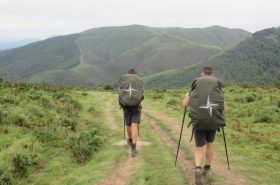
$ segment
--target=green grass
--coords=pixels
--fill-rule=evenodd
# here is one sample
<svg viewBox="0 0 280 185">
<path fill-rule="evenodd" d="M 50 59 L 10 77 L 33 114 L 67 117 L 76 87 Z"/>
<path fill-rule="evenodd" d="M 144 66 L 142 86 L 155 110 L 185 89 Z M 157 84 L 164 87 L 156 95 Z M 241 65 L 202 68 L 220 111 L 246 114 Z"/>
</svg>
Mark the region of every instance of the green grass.
<svg viewBox="0 0 280 185">
<path fill-rule="evenodd" d="M 274 169 L 280 166 L 279 155 L 280 133 L 279 124 L 280 116 L 278 102 L 280 98 L 279 88 L 271 86 L 261 87 L 251 87 L 229 86 L 225 88 L 225 100 L 228 107 L 226 134 L 228 142 L 229 151 L 232 170 L 245 178 L 248 184 L 277 184 L 279 181 L 280 173 Z M 160 110 L 175 119 L 180 120 L 182 119 L 183 109 L 181 103 L 185 93 L 188 92 L 188 89 L 171 89 L 161 90 L 149 90 L 146 92 L 145 101 L 156 109 Z M 218 157 L 220 163 L 226 165 L 226 159 L 224 153 L 222 134 L 218 133 L 217 135 L 216 146 L 217 151 L 222 155 Z M 174 99 L 175 101 L 174 105 L 167 104 L 170 99 Z M 188 123 L 188 119 L 187 117 L 186 123 Z"/>
<path fill-rule="evenodd" d="M 155 120 L 158 125 L 160 125 L 161 128 L 166 131 L 170 134 L 172 140 L 177 144 L 179 139 L 179 134 L 177 130 L 173 128 L 162 120 L 155 117 L 152 114 L 146 113 L 148 116 L 149 117 Z M 194 156 L 191 149 L 187 147 L 188 146 L 183 144 L 180 146 L 180 150 L 184 150 L 187 159 L 190 160 L 194 159 Z M 184 137 L 186 136 L 184 135 L 183 134 L 181 142 L 182 140 L 185 144 L 185 141 L 187 141 L 191 138 Z M 184 128 L 187 129 L 189 128 Z"/>
<path fill-rule="evenodd" d="M 152 145 L 143 148 L 140 154 L 143 158 L 142 160 L 144 164 L 142 168 L 136 172 L 131 180 L 128 184 L 131 185 L 144 185 L 163 184 L 170 185 L 177 184 L 179 185 L 188 184 L 187 180 L 182 171 L 179 167 L 174 167 L 174 156 L 173 154 L 160 138 L 159 136 L 154 134 L 151 127 L 147 122 L 143 121 L 141 127 L 141 137 L 151 142 Z"/>
<path fill-rule="evenodd" d="M 174 156 L 168 147 L 161 139 L 159 135 L 154 133 L 151 125 L 143 117 L 140 126 L 140 136 L 142 141 L 146 141 L 151 142 L 151 145 L 143 146 L 135 162 L 139 165 L 134 168 L 132 176 L 127 184 L 130 185 L 138 185 L 161 184 L 170 185 L 177 184 L 179 185 L 188 184 L 187 178 L 185 177 L 181 168 L 174 166 Z M 122 119 L 121 110 L 117 111 L 114 111 L 114 116 L 117 122 L 119 127 L 122 128 L 122 123 L 123 125 Z M 114 110 L 118 110 L 118 105 L 116 101 L 115 101 L 114 106 Z M 167 175 L 161 175 L 163 174 L 169 174 Z M 116 100 L 116 96 L 115 98 L 113 100 Z"/>
<path fill-rule="evenodd" d="M 102 93 L 97 92 L 62 88 L 53 86 L 26 84 L 12 84 L 7 83 L 1 84 L 0 95 L 1 107 L 0 111 L 1 115 L 0 134 L 1 138 L 0 143 L 0 148 L 1 170 L 8 174 L 14 184 L 91 184 L 100 181 L 108 176 L 104 171 L 110 169 L 113 163 L 121 159 L 125 150 L 122 148 L 112 148 L 111 144 L 115 141 L 116 135 L 111 132 L 105 132 L 111 129 L 106 123 L 106 119 L 103 114 L 102 103 L 105 99 L 100 99 Z M 102 132 L 102 137 L 106 139 L 100 151 L 94 152 L 90 159 L 82 164 L 76 162 L 68 146 L 70 137 L 77 135 L 87 130 L 93 129 L 97 125 Z M 36 165 L 30 165 L 26 166 L 28 170 L 24 177 L 16 177 L 13 173 L 12 157 L 17 153 L 31 157 L 35 154 Z M 75 123 L 75 131 L 65 125 L 63 120 L 66 120 Z"/>
<path fill-rule="evenodd" d="M 0 170 L 5 172 L 14 184 L 22 185 L 29 184 L 47 185 L 45 184 L 82 185 L 100 183 L 110 176 L 113 168 L 127 161 L 127 146 L 113 146 L 112 144 L 123 139 L 123 123 L 122 112 L 119 108 L 116 94 L 109 91 L 93 90 L 78 88 L 64 88 L 55 86 L 4 82 L 0 84 Z M 229 109 L 227 115 L 228 124 L 226 128 L 232 171 L 244 177 L 248 184 L 277 184 L 280 180 L 279 172 L 275 170 L 280 164 L 279 157 L 280 129 L 279 124 L 280 96 L 279 89 L 275 87 L 253 87 L 227 86 L 225 90 L 225 99 Z M 128 185 L 155 184 L 187 184 L 187 180 L 180 167 L 174 167 L 174 154 L 153 129 L 145 117 L 143 118 L 140 127 L 141 140 L 153 143 L 148 146 L 143 146 L 138 157 L 132 161 L 132 173 L 127 182 Z M 187 89 L 156 89 L 146 91 L 143 109 L 151 107 L 175 119 L 179 123 L 182 119 L 183 109 L 180 104 Z M 103 144 L 98 150 L 93 152 L 89 159 L 83 163 L 78 163 L 74 157 L 69 147 L 70 137 L 76 137 L 92 128 L 100 130 L 97 136 L 102 138 Z M 13 159 L 16 154 L 27 156 L 30 163 L 27 167 L 27 172 L 21 177 L 16 176 L 14 172 Z M 147 115 L 156 120 L 163 130 L 169 133 L 174 142 L 178 141 L 179 132 L 168 124 L 151 113 Z M 218 164 L 226 165 L 226 159 L 224 153 L 222 134 L 217 133 L 216 150 L 219 154 L 218 159 Z M 112 102 L 112 115 L 118 127 L 114 130 L 104 112 Z M 182 142 L 182 148 L 191 159 L 190 149 Z M 186 143 L 189 138 L 183 137 Z M 186 126 L 184 132 L 189 132 Z M 190 122 L 187 117 L 186 123 Z"/>
</svg>

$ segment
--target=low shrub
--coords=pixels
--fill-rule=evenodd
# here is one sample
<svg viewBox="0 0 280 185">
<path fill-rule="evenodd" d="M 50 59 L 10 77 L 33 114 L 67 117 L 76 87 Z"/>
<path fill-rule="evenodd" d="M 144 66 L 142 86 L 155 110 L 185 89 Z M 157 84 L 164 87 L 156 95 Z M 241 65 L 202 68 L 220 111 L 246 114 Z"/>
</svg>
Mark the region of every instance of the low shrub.
<svg viewBox="0 0 280 185">
<path fill-rule="evenodd" d="M 82 109 L 82 105 L 77 101 L 72 99 L 70 102 L 70 103 L 75 110 L 81 111 Z"/>
<path fill-rule="evenodd" d="M 36 155 L 29 156 L 25 154 L 21 154 L 19 153 L 15 155 L 14 155 L 12 159 L 12 171 L 15 176 L 17 176 L 21 177 L 27 174 L 28 169 L 31 165 L 32 166 L 39 164 L 37 162 Z"/>
<path fill-rule="evenodd" d="M 264 116 L 261 116 L 257 118 L 256 118 L 254 122 L 257 123 L 269 123 L 273 120 L 272 119 L 271 117 L 267 115 L 262 115 Z"/>
<path fill-rule="evenodd" d="M 5 97 L 1 97 L 0 102 L 4 104 L 13 104 L 18 105 L 19 103 L 19 102 L 16 98 L 15 96 L 7 95 L 3 96 Z"/>
<path fill-rule="evenodd" d="M 10 118 L 13 124 L 17 125 L 18 126 L 22 126 L 29 127 L 29 126 L 25 118 L 25 117 L 20 114 L 15 114 L 10 117 Z"/>
<path fill-rule="evenodd" d="M 6 114 L 2 111 L 0 111 L 0 124 L 2 124 L 3 123 L 6 116 Z"/>
<path fill-rule="evenodd" d="M 176 104 L 178 103 L 176 99 L 172 98 L 167 102 L 167 105 L 172 106 L 178 105 Z"/>
<path fill-rule="evenodd" d="M 245 97 L 245 99 L 248 103 L 251 102 L 257 101 L 256 100 L 256 95 L 254 94 L 250 95 L 249 95 Z"/>
<path fill-rule="evenodd" d="M 102 144 L 102 140 L 100 136 L 99 135 L 99 129 L 95 127 L 93 128 L 92 128 L 87 131 L 81 132 L 78 136 L 74 136 L 70 138 L 69 143 L 69 147 L 72 153 L 73 157 L 77 163 L 83 163 L 89 160 L 95 151 L 98 151 Z"/>
<path fill-rule="evenodd" d="M 75 120 L 65 119 L 63 120 L 62 121 L 62 126 L 70 128 L 70 130 L 75 131 L 76 131 L 77 123 Z"/>
<path fill-rule="evenodd" d="M 43 98 L 42 96 L 41 101 L 43 107 L 48 109 L 52 108 L 52 106 L 51 102 L 48 98 L 44 97 Z"/>
<path fill-rule="evenodd" d="M 88 94 L 84 92 L 80 94 L 83 96 L 87 96 Z"/>
<path fill-rule="evenodd" d="M 53 98 L 58 99 L 63 98 L 65 95 L 66 94 L 62 92 L 58 92 L 54 94 L 53 97 Z"/>
<path fill-rule="evenodd" d="M 159 99 L 163 99 L 164 98 L 164 94 L 160 93 L 156 93 L 158 94 L 154 94 L 150 97 L 153 97 L 151 98 L 155 100 Z"/>
<path fill-rule="evenodd" d="M 50 144 L 55 143 L 55 140 L 56 142 L 58 138 L 56 132 L 51 128 L 45 127 L 47 128 L 38 128 L 34 133 L 35 137 L 41 142 L 45 144 L 45 143 L 49 143 Z"/>
<path fill-rule="evenodd" d="M 0 185 L 13 185 L 13 181 L 11 176 L 5 171 L 1 169 L 0 170 Z"/>
<path fill-rule="evenodd" d="M 105 85 L 104 85 L 103 89 L 106 90 L 114 90 L 113 86 L 109 84 Z"/>
</svg>

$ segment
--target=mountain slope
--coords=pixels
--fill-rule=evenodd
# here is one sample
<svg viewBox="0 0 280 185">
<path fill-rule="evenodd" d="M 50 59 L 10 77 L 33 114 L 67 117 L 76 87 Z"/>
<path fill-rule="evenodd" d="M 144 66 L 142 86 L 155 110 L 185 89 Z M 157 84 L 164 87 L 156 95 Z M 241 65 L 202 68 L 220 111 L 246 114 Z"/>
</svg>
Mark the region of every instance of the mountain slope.
<svg viewBox="0 0 280 185">
<path fill-rule="evenodd" d="M 56 37 L 45 40 L 14 49 L 0 52 L 0 75 L 5 78 L 22 80 L 34 82 L 42 82 L 72 85 L 82 85 L 99 86 L 105 83 L 111 83 L 120 75 L 126 72 L 128 68 L 135 68 L 140 75 L 150 75 L 167 70 L 179 68 L 194 64 L 207 62 L 210 58 L 235 45 L 246 38 L 251 37 L 250 33 L 243 30 L 235 29 L 230 29 L 216 26 L 205 28 L 196 28 L 192 29 L 180 28 L 155 28 L 137 25 L 132 25 L 128 26 L 97 28 L 76 34 Z"/>
<path fill-rule="evenodd" d="M 27 78 L 39 72 L 54 69 L 69 69 L 79 64 L 79 59 L 80 53 L 78 48 L 75 42 L 77 35 L 71 35 L 67 36 L 64 36 L 47 39 L 47 40 L 40 42 L 33 43 L 26 46 L 1 52 L 0 55 L 0 66 L 1 64 L 0 72 L 3 77 L 8 78 L 14 78 L 18 79 Z"/>
<path fill-rule="evenodd" d="M 280 83 L 280 28 L 270 28 L 257 32 L 251 37 L 242 42 L 237 46 L 227 51 L 220 55 L 213 58 L 208 62 L 203 64 L 198 64 L 181 69 L 171 71 L 167 71 L 157 75 L 145 77 L 146 85 L 151 87 L 156 86 L 166 87 L 175 86 L 183 86 L 191 83 L 192 80 L 199 75 L 199 72 L 202 66 L 207 64 L 213 66 L 216 72 L 216 75 L 227 83 Z"/>
</svg>

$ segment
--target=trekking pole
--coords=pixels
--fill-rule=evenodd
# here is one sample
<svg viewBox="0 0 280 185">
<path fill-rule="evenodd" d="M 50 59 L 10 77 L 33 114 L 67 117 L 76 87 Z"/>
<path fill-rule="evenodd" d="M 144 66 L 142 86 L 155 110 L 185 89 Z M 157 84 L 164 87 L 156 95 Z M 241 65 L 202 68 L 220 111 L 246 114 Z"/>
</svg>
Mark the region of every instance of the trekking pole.
<svg viewBox="0 0 280 185">
<path fill-rule="evenodd" d="M 125 128 L 125 114 L 124 117 L 124 141 L 126 139 Z"/>
<path fill-rule="evenodd" d="M 176 166 L 178 155 L 180 146 L 182 133 L 185 119 L 186 112 L 187 108 L 185 108 L 182 122 L 181 130 L 178 144 L 177 152 L 176 156 L 175 165 Z"/>
<path fill-rule="evenodd" d="M 229 160 L 228 155 L 227 147 L 225 135 L 224 131 L 224 127 L 222 127 L 222 129 L 224 141 L 226 154 L 228 167 L 228 170 L 230 170 Z"/>
</svg>

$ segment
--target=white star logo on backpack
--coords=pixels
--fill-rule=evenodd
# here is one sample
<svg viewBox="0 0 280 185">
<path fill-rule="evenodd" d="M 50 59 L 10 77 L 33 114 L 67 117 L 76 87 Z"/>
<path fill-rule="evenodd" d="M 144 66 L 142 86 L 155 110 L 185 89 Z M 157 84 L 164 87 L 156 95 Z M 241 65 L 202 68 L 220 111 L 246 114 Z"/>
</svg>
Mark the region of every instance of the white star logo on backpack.
<svg viewBox="0 0 280 185">
<path fill-rule="evenodd" d="M 138 90 L 132 88 L 131 83 L 129 84 L 129 88 L 125 90 L 122 91 L 130 92 L 129 93 L 129 99 L 131 96 L 133 91 L 137 92 L 136 91 Z"/>
<path fill-rule="evenodd" d="M 208 109 L 208 111 L 210 115 L 211 118 L 212 116 L 212 110 L 215 106 L 216 107 L 220 105 L 211 103 L 211 101 L 209 97 L 209 95 L 207 99 L 207 104 L 203 106 L 201 106 L 198 108 Z"/>
</svg>

